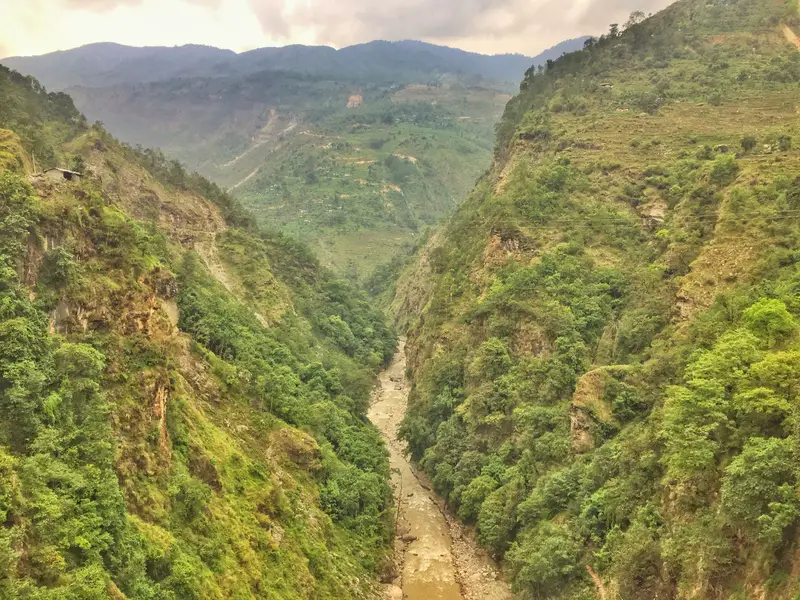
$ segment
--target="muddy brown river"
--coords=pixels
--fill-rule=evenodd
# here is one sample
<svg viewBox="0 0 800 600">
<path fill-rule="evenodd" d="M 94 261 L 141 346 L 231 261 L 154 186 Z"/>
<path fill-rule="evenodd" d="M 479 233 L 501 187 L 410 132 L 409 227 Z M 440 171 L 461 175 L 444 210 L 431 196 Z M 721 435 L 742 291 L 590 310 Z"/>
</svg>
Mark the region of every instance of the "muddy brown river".
<svg viewBox="0 0 800 600">
<path fill-rule="evenodd" d="M 511 600 L 513 597 L 497 566 L 485 552 L 477 546 L 471 534 L 447 513 L 443 502 L 434 493 L 422 474 L 416 473 L 403 454 L 404 445 L 397 439 L 397 430 L 406 411 L 408 390 L 405 374 L 404 340 L 401 340 L 398 353 L 389 368 L 382 373 L 368 417 L 380 430 L 390 451 L 390 464 L 393 471 L 392 483 L 398 510 L 397 538 L 395 544 L 396 580 L 384 586 L 384 598 L 395 600 Z"/>
</svg>

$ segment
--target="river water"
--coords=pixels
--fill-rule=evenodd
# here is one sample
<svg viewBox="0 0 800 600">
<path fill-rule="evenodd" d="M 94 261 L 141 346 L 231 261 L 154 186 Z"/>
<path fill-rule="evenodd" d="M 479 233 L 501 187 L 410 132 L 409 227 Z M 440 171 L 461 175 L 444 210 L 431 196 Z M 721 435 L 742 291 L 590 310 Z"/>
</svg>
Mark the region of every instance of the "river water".
<svg viewBox="0 0 800 600">
<path fill-rule="evenodd" d="M 398 353 L 389 367 L 382 373 L 368 417 L 380 430 L 390 451 L 390 465 L 393 471 L 392 483 L 398 510 L 396 549 L 397 578 L 392 583 L 384 585 L 385 598 L 393 600 L 508 600 L 513 598 L 496 564 L 475 543 L 470 533 L 448 514 L 443 503 L 431 489 L 423 476 L 415 472 L 403 453 L 404 446 L 397 438 L 397 430 L 407 409 L 408 387 L 405 377 L 405 340 L 401 340 Z"/>
</svg>

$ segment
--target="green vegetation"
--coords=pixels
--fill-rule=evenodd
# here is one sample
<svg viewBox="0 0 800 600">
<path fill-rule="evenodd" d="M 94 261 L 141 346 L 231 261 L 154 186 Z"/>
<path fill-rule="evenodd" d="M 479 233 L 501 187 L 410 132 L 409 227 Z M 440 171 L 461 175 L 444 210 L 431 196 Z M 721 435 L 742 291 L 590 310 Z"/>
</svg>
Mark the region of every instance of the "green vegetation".
<svg viewBox="0 0 800 600">
<path fill-rule="evenodd" d="M 463 519 L 476 525 L 479 540 L 508 566 L 521 598 L 795 598 L 800 591 L 796 576 L 798 539 L 797 379 L 800 375 L 800 323 L 797 208 L 800 155 L 795 149 L 800 53 L 783 32 L 800 24 L 796 2 L 683 0 L 648 20 L 636 14 L 621 33 L 618 27 L 581 50 L 529 72 L 499 126 L 495 169 L 483 177 L 456 213 L 424 249 L 424 260 L 401 277 L 400 294 L 427 292 L 421 315 L 397 315 L 410 323 L 408 351 L 414 386 L 402 432 L 413 458 L 430 474 L 434 486 Z M 401 307 L 420 305 L 407 297 L 393 303 Z"/>
<path fill-rule="evenodd" d="M 122 145 L 100 127 L 87 127 L 67 96 L 48 94 L 32 80 L 0 69 L 0 149 L 14 158 L 0 162 L 0 597 L 25 600 L 286 598 L 366 598 L 389 550 L 393 524 L 386 451 L 364 414 L 376 369 L 392 357 L 397 340 L 378 312 L 357 292 L 320 267 L 306 248 L 282 235 L 262 231 L 225 192 L 160 154 Z M 83 178 L 69 182 L 29 176 L 27 155 L 35 150 L 38 162 L 82 164 Z"/>
<path fill-rule="evenodd" d="M 414 85 L 405 86 L 373 84 L 359 89 L 363 104 L 356 108 L 346 108 L 350 89 L 342 83 L 325 92 L 336 98 L 321 109 L 316 103 L 327 82 L 306 81 L 302 87 L 294 91 L 298 99 L 287 97 L 254 140 L 246 140 L 234 150 L 228 150 L 225 143 L 204 150 L 203 161 L 214 155 L 216 164 L 199 164 L 201 169 L 237 196 L 259 221 L 308 243 L 324 262 L 340 272 L 367 278 L 376 266 L 389 261 L 417 238 L 420 230 L 450 213 L 490 162 L 494 126 L 508 97 L 499 91 L 456 84 Z M 197 146 L 177 146 L 173 139 L 169 150 L 182 157 Z"/>
<path fill-rule="evenodd" d="M 161 148 L 167 155 L 179 159 L 235 195 L 259 222 L 309 244 L 325 266 L 365 280 L 377 266 L 387 262 L 417 239 L 419 230 L 448 215 L 490 163 L 495 126 L 513 87 L 501 81 L 485 81 L 463 74 L 371 70 L 360 74 L 344 72 L 315 73 L 269 70 L 265 67 L 245 75 L 234 69 L 222 76 L 172 78 L 151 82 L 99 87 L 80 87 L 70 90 L 84 111 L 126 142 Z M 181 165 L 152 151 L 139 149 L 157 169 L 182 169 Z M 414 55 L 398 47 L 393 50 L 410 65 Z M 72 76 L 92 76 L 92 66 Z M 70 67 L 51 75 L 58 81 Z"/>
</svg>

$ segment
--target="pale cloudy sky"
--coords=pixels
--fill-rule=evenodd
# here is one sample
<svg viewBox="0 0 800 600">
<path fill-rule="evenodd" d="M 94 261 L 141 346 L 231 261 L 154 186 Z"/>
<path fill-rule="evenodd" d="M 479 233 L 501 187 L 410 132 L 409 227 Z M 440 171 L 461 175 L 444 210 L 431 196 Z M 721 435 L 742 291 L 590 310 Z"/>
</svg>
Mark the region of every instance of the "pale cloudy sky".
<svg viewBox="0 0 800 600">
<path fill-rule="evenodd" d="M 198 43 L 241 51 L 259 47 L 289 44 L 324 44 L 338 47 L 378 39 L 419 39 L 485 53 L 518 52 L 533 55 L 567 38 L 604 32 L 610 22 L 623 22 L 632 10 L 656 11 L 669 4 L 669 0 L 0 0 L 0 56 L 41 54 L 94 42 L 109 41 L 138 46 Z"/>
</svg>

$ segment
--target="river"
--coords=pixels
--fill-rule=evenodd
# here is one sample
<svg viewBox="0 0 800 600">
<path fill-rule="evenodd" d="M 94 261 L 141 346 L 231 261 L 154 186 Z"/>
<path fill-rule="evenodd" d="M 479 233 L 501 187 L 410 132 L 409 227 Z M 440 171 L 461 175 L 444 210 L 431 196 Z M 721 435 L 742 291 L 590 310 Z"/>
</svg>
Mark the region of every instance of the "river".
<svg viewBox="0 0 800 600">
<path fill-rule="evenodd" d="M 393 472 L 392 483 L 398 508 L 397 531 L 395 545 L 396 579 L 384 586 L 385 599 L 395 600 L 509 600 L 513 597 L 496 564 L 475 542 L 470 532 L 448 513 L 442 501 L 433 491 L 422 474 L 416 472 L 403 453 L 404 445 L 397 438 L 397 430 L 407 409 L 408 387 L 405 377 L 405 341 L 401 339 L 398 352 L 390 366 L 382 373 L 368 414 L 370 419 L 380 430 L 390 451 L 390 465 Z"/>
</svg>

